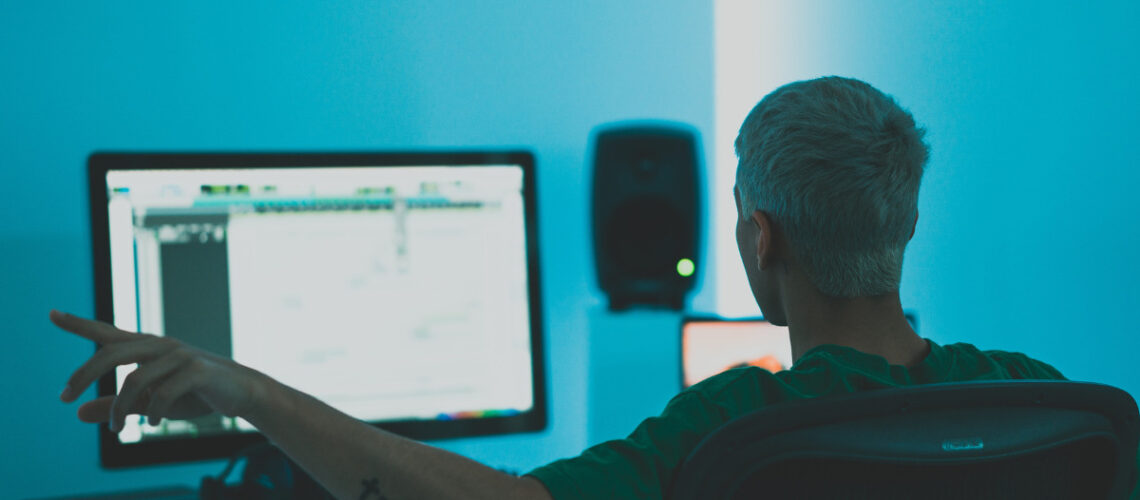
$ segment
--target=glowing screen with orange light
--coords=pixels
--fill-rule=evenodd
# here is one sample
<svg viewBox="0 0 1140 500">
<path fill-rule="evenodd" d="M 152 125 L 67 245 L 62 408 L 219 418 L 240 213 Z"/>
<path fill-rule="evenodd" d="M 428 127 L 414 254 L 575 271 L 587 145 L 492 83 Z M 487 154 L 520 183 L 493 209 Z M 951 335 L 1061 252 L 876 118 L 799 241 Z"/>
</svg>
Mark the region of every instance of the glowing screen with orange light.
<svg viewBox="0 0 1140 500">
<path fill-rule="evenodd" d="M 787 328 L 775 325 L 760 319 L 735 320 L 719 319 L 685 320 L 682 329 L 682 373 L 684 387 L 689 387 L 707 378 L 733 368 L 748 366 L 757 366 L 775 372 L 789 368 L 793 362 Z"/>
</svg>

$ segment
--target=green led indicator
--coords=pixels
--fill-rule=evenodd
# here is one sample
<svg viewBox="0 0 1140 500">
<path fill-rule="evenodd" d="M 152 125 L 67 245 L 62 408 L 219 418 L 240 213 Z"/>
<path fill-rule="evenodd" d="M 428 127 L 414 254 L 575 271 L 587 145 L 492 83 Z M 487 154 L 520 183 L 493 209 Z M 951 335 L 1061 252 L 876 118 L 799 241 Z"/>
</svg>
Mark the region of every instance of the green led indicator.
<svg viewBox="0 0 1140 500">
<path fill-rule="evenodd" d="M 689 277 L 694 273 L 695 269 L 695 265 L 692 260 L 687 258 L 683 258 L 678 261 L 676 269 L 679 275 L 683 277 Z"/>
</svg>

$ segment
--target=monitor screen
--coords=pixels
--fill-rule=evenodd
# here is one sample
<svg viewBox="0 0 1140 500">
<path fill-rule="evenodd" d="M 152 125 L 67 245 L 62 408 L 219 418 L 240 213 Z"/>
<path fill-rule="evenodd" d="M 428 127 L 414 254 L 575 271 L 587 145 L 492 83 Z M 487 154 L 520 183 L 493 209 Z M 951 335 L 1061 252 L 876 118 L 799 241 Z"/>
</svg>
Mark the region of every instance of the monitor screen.
<svg viewBox="0 0 1140 500">
<path fill-rule="evenodd" d="M 682 387 L 687 388 L 705 379 L 729 369 L 748 366 L 756 366 L 774 373 L 791 368 L 794 362 L 787 327 L 773 325 L 761 318 L 690 317 L 683 320 L 681 329 Z M 908 310 L 904 315 L 914 331 L 918 331 L 917 314 Z"/>
<path fill-rule="evenodd" d="M 533 158 L 526 153 L 411 154 L 96 154 L 89 159 L 97 288 L 97 316 L 127 330 L 171 337 L 250 366 L 360 419 L 420 440 L 534 430 L 545 427 L 535 212 Z M 256 429 L 240 418 L 213 415 L 185 421 L 165 420 L 155 427 L 134 415 L 117 435 L 101 425 L 101 456 L 106 467 L 223 457 L 259 440 Z M 99 394 L 113 394 L 134 366 L 123 366 L 100 382 Z"/>
<path fill-rule="evenodd" d="M 682 322 L 682 369 L 683 387 L 687 388 L 707 378 L 733 368 L 748 366 L 758 366 L 774 373 L 789 368 L 793 363 L 790 342 L 786 327 L 776 326 L 760 318 L 730 320 L 715 318 L 689 319 Z"/>
</svg>

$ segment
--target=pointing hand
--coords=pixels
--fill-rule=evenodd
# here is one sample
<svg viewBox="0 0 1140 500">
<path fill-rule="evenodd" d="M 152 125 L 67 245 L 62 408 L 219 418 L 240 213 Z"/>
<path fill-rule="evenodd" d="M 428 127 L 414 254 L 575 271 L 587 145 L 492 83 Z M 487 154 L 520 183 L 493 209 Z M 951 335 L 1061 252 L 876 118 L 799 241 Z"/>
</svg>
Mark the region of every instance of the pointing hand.
<svg viewBox="0 0 1140 500">
<path fill-rule="evenodd" d="M 78 411 L 79 419 L 86 422 L 109 422 L 113 431 L 122 430 L 127 414 L 144 414 L 152 425 L 157 425 L 162 418 L 185 419 L 216 412 L 229 416 L 240 416 L 250 405 L 263 375 L 231 360 L 187 345 L 175 339 L 124 331 L 106 323 L 81 318 L 53 310 L 49 318 L 59 328 L 100 344 L 98 351 L 72 374 L 60 398 L 65 402 L 74 401 L 93 382 L 118 366 L 138 363 L 139 367 L 126 377 L 118 395 L 99 397 L 82 405 Z"/>
</svg>

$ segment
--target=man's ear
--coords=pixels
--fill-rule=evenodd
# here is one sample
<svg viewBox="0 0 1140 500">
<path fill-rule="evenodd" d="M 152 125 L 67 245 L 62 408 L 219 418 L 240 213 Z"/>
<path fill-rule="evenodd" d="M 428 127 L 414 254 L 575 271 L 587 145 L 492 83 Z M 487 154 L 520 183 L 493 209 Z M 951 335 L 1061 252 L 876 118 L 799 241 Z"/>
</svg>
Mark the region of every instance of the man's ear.
<svg viewBox="0 0 1140 500">
<path fill-rule="evenodd" d="M 776 257 L 774 241 L 773 225 L 771 219 L 767 213 L 759 210 L 754 210 L 750 216 L 750 220 L 757 228 L 755 235 L 756 260 L 758 267 L 762 270 L 768 268 Z"/>
</svg>

